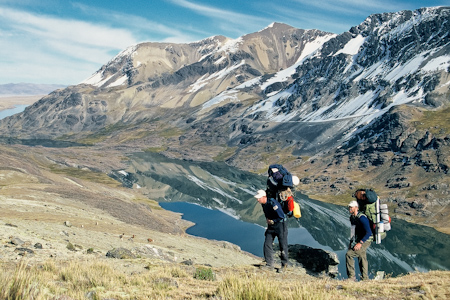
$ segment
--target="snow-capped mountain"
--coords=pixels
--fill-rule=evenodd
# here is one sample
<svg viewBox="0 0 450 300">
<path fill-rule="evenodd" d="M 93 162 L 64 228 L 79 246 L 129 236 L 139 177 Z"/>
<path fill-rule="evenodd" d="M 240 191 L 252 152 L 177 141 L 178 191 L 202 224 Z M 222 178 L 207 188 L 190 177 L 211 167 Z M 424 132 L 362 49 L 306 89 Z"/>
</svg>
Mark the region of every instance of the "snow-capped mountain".
<svg viewBox="0 0 450 300">
<path fill-rule="evenodd" d="M 254 149 L 264 149 L 269 152 L 281 148 L 295 155 L 312 155 L 347 144 L 394 108 L 406 103 L 432 110 L 447 102 L 450 84 L 450 36 L 449 7 L 434 7 L 402 12 L 371 15 L 362 23 L 339 35 L 313 30 L 296 29 L 285 24 L 275 23 L 260 31 L 234 39 L 218 36 L 189 44 L 144 43 L 131 46 L 120 53 L 81 84 L 54 92 L 28 108 L 21 114 L 0 121 L 0 128 L 10 136 L 52 138 L 64 136 L 79 139 L 102 130 L 110 132 L 133 131 L 135 135 L 131 140 L 144 144 L 159 130 L 172 130 L 179 140 L 167 139 L 160 131 L 157 139 L 153 138 L 151 143 L 167 146 L 188 156 L 187 143 L 215 148 L 207 151 L 199 150 L 202 156 L 214 156 L 230 147 L 237 147 L 229 163 L 243 155 L 253 156 Z"/>
<path fill-rule="evenodd" d="M 366 124 L 384 113 L 394 106 L 413 102 L 434 105 L 426 100 L 428 94 L 433 91 L 446 92 L 450 83 L 447 75 L 450 67 L 450 29 L 448 8 L 427 8 L 419 10 L 370 16 L 361 24 L 329 41 L 312 55 L 296 65 L 295 82 L 288 87 L 267 98 L 256 111 L 265 111 L 276 118 L 282 111 L 286 118 L 314 122 L 331 121 L 350 117 L 358 119 L 355 125 Z"/>
</svg>

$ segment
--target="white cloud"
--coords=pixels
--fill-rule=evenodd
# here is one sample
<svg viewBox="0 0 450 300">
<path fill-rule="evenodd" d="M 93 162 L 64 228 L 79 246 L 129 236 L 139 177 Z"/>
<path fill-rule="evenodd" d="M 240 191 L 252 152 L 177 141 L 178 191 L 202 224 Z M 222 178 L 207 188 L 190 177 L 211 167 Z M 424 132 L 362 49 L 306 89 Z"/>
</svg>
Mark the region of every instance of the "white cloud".
<svg viewBox="0 0 450 300">
<path fill-rule="evenodd" d="M 321 11 L 325 10 L 342 13 L 349 14 L 366 15 L 372 11 L 377 10 L 384 11 L 397 10 L 397 7 L 392 4 L 392 1 L 378 1 L 344 0 L 323 0 L 319 1 L 299 0 L 292 0 L 295 2 L 302 4 L 302 5 L 315 7 Z"/>
<path fill-rule="evenodd" d="M 257 17 L 253 15 L 239 13 L 210 6 L 203 5 L 197 4 L 193 2 L 185 0 L 169 0 L 174 4 L 188 9 L 199 14 L 210 18 L 212 22 L 219 22 L 218 26 L 228 31 L 233 31 L 232 23 L 241 28 L 236 28 L 236 31 L 240 31 L 242 35 L 242 29 L 244 28 L 245 33 L 250 33 L 245 30 L 245 28 L 262 28 L 273 22 L 273 21 L 265 18 Z"/>
<path fill-rule="evenodd" d="M 0 55 L 3 59 L 0 81 L 15 82 L 17 78 L 33 78 L 29 82 L 48 83 L 75 84 L 87 78 L 114 55 L 137 41 L 130 31 L 123 29 L 112 28 L 102 25 L 76 20 L 67 20 L 55 17 L 0 7 Z M 50 78 L 57 78 L 60 82 L 56 82 Z"/>
<path fill-rule="evenodd" d="M 190 42 L 198 38 L 185 32 L 187 28 L 183 28 L 183 30 L 179 30 L 174 26 L 170 26 L 156 22 L 151 21 L 145 18 L 138 16 L 99 8 L 78 3 L 74 4 L 74 6 L 81 10 L 84 14 L 88 14 L 108 21 L 116 26 L 119 25 L 125 28 L 128 28 L 134 32 L 137 33 L 141 32 L 139 42 L 149 41 L 150 37 L 152 42 L 158 41 L 177 42 Z"/>
<path fill-rule="evenodd" d="M 298 28 L 305 29 L 314 29 L 323 28 L 320 30 L 336 33 L 340 33 L 346 31 L 350 29 L 350 25 L 346 23 L 338 22 L 334 19 L 330 18 L 324 18 L 322 13 L 309 12 L 305 10 L 299 15 L 298 10 L 294 10 L 288 7 L 280 6 L 275 4 L 269 6 L 273 14 L 276 14 L 277 19 L 287 19 L 286 23 L 290 25 L 297 24 Z"/>
<path fill-rule="evenodd" d="M 10 22 L 9 26 L 25 33 L 30 33 L 44 39 L 56 39 L 78 44 L 82 44 L 99 47 L 98 46 L 122 49 L 132 44 L 136 43 L 136 40 L 129 31 L 122 29 L 117 29 L 104 26 L 76 20 L 67 20 L 50 17 L 43 15 L 37 15 L 26 12 L 9 9 L 0 8 L 0 17 L 5 21 Z"/>
</svg>

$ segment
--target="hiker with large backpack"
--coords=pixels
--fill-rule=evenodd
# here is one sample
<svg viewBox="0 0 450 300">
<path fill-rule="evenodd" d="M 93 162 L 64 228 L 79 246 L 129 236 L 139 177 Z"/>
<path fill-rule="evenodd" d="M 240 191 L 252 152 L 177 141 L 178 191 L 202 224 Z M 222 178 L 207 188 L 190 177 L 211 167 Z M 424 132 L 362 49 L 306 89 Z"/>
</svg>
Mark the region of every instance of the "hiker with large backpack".
<svg viewBox="0 0 450 300">
<path fill-rule="evenodd" d="M 359 206 L 359 211 L 366 215 L 369 221 L 370 225 L 373 235 L 373 239 L 378 245 L 386 237 L 387 233 L 385 233 L 391 229 L 391 218 L 389 217 L 387 204 L 381 204 L 379 198 L 374 190 L 367 188 L 369 189 L 358 189 L 353 195 L 356 199 Z"/>
<path fill-rule="evenodd" d="M 281 206 L 281 207 L 287 218 L 295 217 L 297 219 L 301 217 L 300 207 L 298 203 L 294 201 L 293 187 L 299 184 L 299 179 L 297 176 L 293 176 L 285 167 L 280 164 L 271 164 L 268 169 L 268 174 L 266 191 L 267 197 L 272 198 L 277 200 Z M 288 243 L 288 227 L 287 224 L 284 228 L 284 239 L 286 242 L 286 246 Z M 283 266 L 288 268 L 288 265 Z"/>
<path fill-rule="evenodd" d="M 350 280 L 356 280 L 355 273 L 354 258 L 357 257 L 361 274 L 361 280 L 368 280 L 368 269 L 367 250 L 371 243 L 372 239 L 372 231 L 370 227 L 369 219 L 363 213 L 359 211 L 359 207 L 358 202 L 353 200 L 349 203 L 348 207 L 350 215 L 351 229 L 351 237 L 347 253 L 346 254 L 346 265 L 347 275 Z"/>
<path fill-rule="evenodd" d="M 281 207 L 280 203 L 275 198 L 269 198 L 264 190 L 259 190 L 257 194 L 254 196 L 261 205 L 267 222 L 267 227 L 265 233 L 265 238 L 263 251 L 266 265 L 261 267 L 270 270 L 274 270 L 273 245 L 275 238 L 278 238 L 281 253 L 280 255 L 282 267 L 279 271 L 288 265 L 288 246 L 285 231 L 287 230 L 287 226 L 286 222 L 287 218 Z"/>
</svg>

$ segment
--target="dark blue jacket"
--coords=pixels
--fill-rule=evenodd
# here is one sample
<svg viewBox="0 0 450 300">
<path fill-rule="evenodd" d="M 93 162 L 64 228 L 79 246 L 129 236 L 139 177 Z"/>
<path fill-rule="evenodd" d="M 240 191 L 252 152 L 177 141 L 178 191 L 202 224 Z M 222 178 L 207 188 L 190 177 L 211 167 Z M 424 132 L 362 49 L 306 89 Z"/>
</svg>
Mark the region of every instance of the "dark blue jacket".
<svg viewBox="0 0 450 300">
<path fill-rule="evenodd" d="M 368 218 L 363 214 L 362 213 L 358 213 L 357 217 L 351 215 L 350 220 L 351 224 L 355 226 L 355 242 L 359 242 L 362 241 L 363 243 L 367 241 L 372 235 L 373 234 L 370 225 Z"/>
<path fill-rule="evenodd" d="M 265 204 L 261 204 L 266 218 L 275 222 L 278 222 L 285 219 L 286 217 L 279 202 L 275 199 L 273 198 L 267 198 L 267 202 Z"/>
</svg>

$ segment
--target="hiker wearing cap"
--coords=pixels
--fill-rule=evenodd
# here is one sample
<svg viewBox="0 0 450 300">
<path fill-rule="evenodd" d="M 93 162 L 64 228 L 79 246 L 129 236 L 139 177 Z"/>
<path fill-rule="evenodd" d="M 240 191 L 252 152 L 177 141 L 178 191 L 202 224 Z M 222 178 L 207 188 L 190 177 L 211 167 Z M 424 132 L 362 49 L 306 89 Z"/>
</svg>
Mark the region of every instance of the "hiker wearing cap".
<svg viewBox="0 0 450 300">
<path fill-rule="evenodd" d="M 356 279 L 355 274 L 354 258 L 357 257 L 361 274 L 361 279 L 365 280 L 369 279 L 368 274 L 368 267 L 367 254 L 366 252 L 371 243 L 372 232 L 368 218 L 358 210 L 358 201 L 351 201 L 348 206 L 350 214 L 351 230 L 351 238 L 348 250 L 346 254 L 346 266 L 348 278 L 354 280 Z"/>
<path fill-rule="evenodd" d="M 288 255 L 287 235 L 285 234 L 287 226 L 286 220 L 287 220 L 286 216 L 281 207 L 280 203 L 276 199 L 267 197 L 265 190 L 259 190 L 257 194 L 254 196 L 262 206 L 265 217 L 268 225 L 265 234 L 264 249 L 263 247 L 264 256 L 266 263 L 266 268 L 273 269 L 274 267 L 273 252 L 273 242 L 277 236 L 281 253 L 280 255 L 282 268 L 286 267 L 288 263 Z"/>
</svg>

